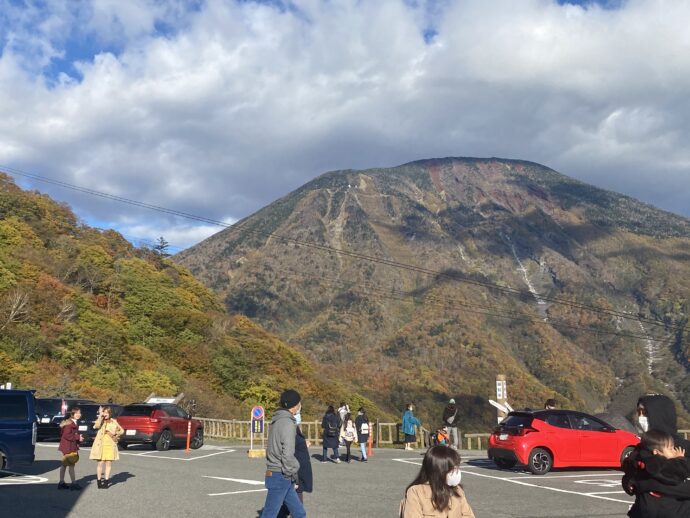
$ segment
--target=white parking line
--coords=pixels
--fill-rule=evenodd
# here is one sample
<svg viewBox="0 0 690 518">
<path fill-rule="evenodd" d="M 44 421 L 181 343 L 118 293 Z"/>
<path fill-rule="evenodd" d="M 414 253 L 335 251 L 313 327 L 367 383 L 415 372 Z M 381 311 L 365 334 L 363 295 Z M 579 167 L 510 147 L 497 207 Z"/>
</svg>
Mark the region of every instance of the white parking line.
<svg viewBox="0 0 690 518">
<path fill-rule="evenodd" d="M 462 466 L 462 471 L 468 475 L 473 475 L 530 487 L 563 493 L 573 494 L 588 497 L 623 503 L 630 505 L 632 501 L 612 498 L 604 496 L 606 494 L 625 494 L 625 491 L 605 492 L 597 492 L 587 493 L 545 486 L 527 482 L 524 477 L 503 477 L 485 474 L 474 471 L 465 471 L 466 466 Z M 563 479 L 597 477 L 601 476 L 610 477 L 613 470 L 606 473 L 592 473 L 572 475 L 562 475 L 540 476 L 532 479 L 536 482 L 545 479 L 554 479 L 565 478 Z M 420 466 L 422 462 L 416 462 L 408 458 L 392 459 L 393 460 L 399 462 Z"/>
<path fill-rule="evenodd" d="M 230 492 L 218 493 L 208 494 L 208 496 L 222 496 L 227 495 L 242 494 L 246 493 L 263 492 L 268 490 L 265 488 L 261 488 L 263 489 L 247 490 L 236 491 Z"/>
<path fill-rule="evenodd" d="M 610 501 L 623 503 L 627 505 L 631 505 L 631 501 L 611 498 L 592 493 L 585 493 L 569 490 L 529 483 L 524 481 L 524 479 L 517 480 L 514 478 L 506 478 L 500 477 L 468 471 L 467 470 L 466 474 L 503 481 L 511 483 L 535 488 L 557 492 L 583 496 Z M 565 478 L 564 476 L 559 478 Z"/>
<path fill-rule="evenodd" d="M 225 477 L 211 476 L 203 476 L 203 478 L 208 478 L 220 480 L 236 482 L 251 485 L 264 485 L 265 481 L 260 481 L 243 479 L 229 478 Z"/>
<path fill-rule="evenodd" d="M 611 472 L 607 473 L 588 473 L 584 474 L 564 475 L 551 475 L 535 476 L 535 480 L 549 479 L 566 478 L 581 478 L 590 477 L 611 476 Z M 523 477 L 506 477 L 505 480 L 515 480 L 520 479 Z M 528 472 L 527 475 L 531 475 Z"/>
<path fill-rule="evenodd" d="M 120 452 L 120 455 L 139 456 L 144 456 L 144 455 L 148 458 L 156 458 L 189 462 L 201 459 L 232 452 L 237 451 L 232 449 L 220 451 L 196 457 L 190 457 L 186 458 L 178 457 L 171 457 L 160 455 L 156 455 L 152 453 L 159 453 L 156 451 L 146 452 L 140 453 Z"/>
<path fill-rule="evenodd" d="M 595 495 L 614 494 L 626 494 L 625 491 L 621 491 L 615 491 L 599 492 L 585 493 L 588 495 Z"/>
<path fill-rule="evenodd" d="M 6 471 L 2 470 L 4 471 L 0 471 L 0 475 L 3 475 L 0 478 L 0 486 L 19 485 L 39 484 L 41 483 L 48 482 L 48 478 L 36 476 L 26 475 L 18 473 Z"/>
</svg>

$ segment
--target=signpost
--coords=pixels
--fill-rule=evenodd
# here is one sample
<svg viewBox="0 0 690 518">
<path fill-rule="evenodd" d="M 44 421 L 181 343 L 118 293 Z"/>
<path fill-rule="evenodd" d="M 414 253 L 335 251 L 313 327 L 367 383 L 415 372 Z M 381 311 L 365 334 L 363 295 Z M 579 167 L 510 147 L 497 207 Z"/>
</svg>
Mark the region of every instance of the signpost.
<svg viewBox="0 0 690 518">
<path fill-rule="evenodd" d="M 507 387 L 506 376 L 502 374 L 496 375 L 496 402 L 504 407 L 506 406 L 507 402 Z M 506 417 L 507 413 L 500 409 L 499 408 L 497 418 L 499 423 Z"/>
<path fill-rule="evenodd" d="M 251 414 L 250 445 L 250 449 L 248 453 L 250 458 L 261 458 L 265 457 L 265 437 L 264 433 L 265 425 L 265 412 L 263 407 L 259 405 L 252 407 Z M 254 434 L 261 434 L 261 448 L 254 449 Z"/>
</svg>

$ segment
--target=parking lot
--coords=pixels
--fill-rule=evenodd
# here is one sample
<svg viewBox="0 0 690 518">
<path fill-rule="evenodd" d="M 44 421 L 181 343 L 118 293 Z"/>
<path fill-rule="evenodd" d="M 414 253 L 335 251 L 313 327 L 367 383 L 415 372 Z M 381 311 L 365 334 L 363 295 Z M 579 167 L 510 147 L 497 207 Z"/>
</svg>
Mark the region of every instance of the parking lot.
<svg viewBox="0 0 690 518">
<path fill-rule="evenodd" d="M 97 490 L 95 480 L 95 462 L 88 460 L 88 449 L 84 447 L 77 468 L 78 481 L 85 487 L 82 491 L 57 491 L 60 454 L 55 443 L 38 443 L 36 450 L 36 463 L 20 473 L 0 475 L 0 508 L 2 517 L 92 517 L 101 514 L 138 517 L 152 514 L 156 516 L 257 517 L 264 501 L 263 475 L 265 468 L 263 459 L 248 459 L 246 445 L 237 446 L 216 442 L 189 453 L 182 450 L 159 452 L 143 446 L 121 451 L 121 458 L 113 467 L 112 487 L 106 490 Z M 613 470 L 558 470 L 540 477 L 518 470 L 497 470 L 481 451 L 464 451 L 463 485 L 477 517 L 624 517 L 632 500 L 620 487 L 621 472 Z M 320 463 L 321 449 L 313 448 L 312 455 L 315 484 L 314 493 L 305 495 L 305 504 L 310 517 L 395 517 L 405 487 L 413 479 L 421 464 L 421 453 L 389 449 L 376 450 L 368 463 Z"/>
</svg>

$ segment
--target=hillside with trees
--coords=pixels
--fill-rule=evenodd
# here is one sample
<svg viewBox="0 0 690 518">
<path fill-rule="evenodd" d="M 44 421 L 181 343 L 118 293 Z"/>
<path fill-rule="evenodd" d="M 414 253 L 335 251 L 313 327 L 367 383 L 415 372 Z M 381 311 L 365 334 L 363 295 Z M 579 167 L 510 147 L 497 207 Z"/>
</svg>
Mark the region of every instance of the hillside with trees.
<svg viewBox="0 0 690 518">
<path fill-rule="evenodd" d="M 142 400 L 151 393 L 170 395 L 182 392 L 198 402 L 198 413 L 205 416 L 247 418 L 251 405 L 261 403 L 270 409 L 276 404 L 280 389 L 294 387 L 304 395 L 306 415 L 316 417 L 326 404 L 344 399 L 367 406 L 375 415 L 387 415 L 346 383 L 334 383 L 302 354 L 242 315 L 229 315 L 216 295 L 190 274 L 189 270 L 166 257 L 164 240 L 154 249 L 136 248 L 114 230 L 101 231 L 80 223 L 68 206 L 59 204 L 43 194 L 21 190 L 9 177 L 0 173 L 0 382 L 12 381 L 16 387 L 36 389 L 37 396 L 73 396 L 126 403 Z"/>
</svg>

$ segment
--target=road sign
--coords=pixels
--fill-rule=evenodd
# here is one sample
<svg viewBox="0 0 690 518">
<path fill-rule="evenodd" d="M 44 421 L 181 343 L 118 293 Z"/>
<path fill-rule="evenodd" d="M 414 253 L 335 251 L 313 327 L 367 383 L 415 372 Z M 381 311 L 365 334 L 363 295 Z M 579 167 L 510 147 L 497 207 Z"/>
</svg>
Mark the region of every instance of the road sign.
<svg viewBox="0 0 690 518">
<path fill-rule="evenodd" d="M 253 444 L 254 434 L 261 434 L 262 448 L 264 444 L 264 422 L 265 412 L 263 406 L 257 405 L 252 408 L 251 413 L 251 422 L 250 445 L 250 450 L 253 450 L 254 442 Z"/>
<path fill-rule="evenodd" d="M 257 405 L 252 408 L 252 420 L 256 420 L 263 419 L 265 414 L 264 409 L 262 406 Z"/>
</svg>

